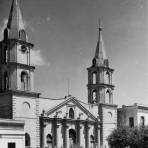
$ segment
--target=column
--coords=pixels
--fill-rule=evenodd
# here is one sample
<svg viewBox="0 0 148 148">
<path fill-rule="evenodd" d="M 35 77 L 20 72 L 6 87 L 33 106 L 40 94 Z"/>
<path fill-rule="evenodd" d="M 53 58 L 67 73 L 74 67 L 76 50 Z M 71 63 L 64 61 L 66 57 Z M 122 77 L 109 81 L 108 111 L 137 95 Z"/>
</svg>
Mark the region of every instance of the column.
<svg viewBox="0 0 148 148">
<path fill-rule="evenodd" d="M 54 147 L 58 148 L 58 139 L 59 141 L 58 136 L 59 132 L 59 128 L 60 124 L 59 126 L 58 122 L 56 117 L 53 122 L 54 132 L 54 139 L 53 143 Z"/>
<path fill-rule="evenodd" d="M 57 134 L 56 143 L 57 148 L 61 147 L 59 145 L 59 141 L 60 139 L 58 137 L 60 133 L 59 128 L 60 130 L 59 126 L 60 128 L 60 124 L 57 124 L 56 126 L 57 130 L 55 131 L 57 131 L 56 136 Z"/>
<path fill-rule="evenodd" d="M 90 134 L 89 136 L 89 130 L 90 128 L 88 124 L 88 121 L 86 121 L 85 126 L 85 148 L 89 148 L 89 140 L 90 142 L 89 138 Z"/>
<path fill-rule="evenodd" d="M 66 119 L 64 119 L 63 122 L 63 148 L 69 148 L 69 138 L 67 137 L 69 137 L 68 133 L 69 135 L 68 130 L 68 128 Z"/>
<path fill-rule="evenodd" d="M 77 147 L 79 148 L 80 146 L 80 128 L 81 130 L 80 122 L 81 121 L 77 120 L 76 125 L 76 137 Z"/>
<path fill-rule="evenodd" d="M 45 131 L 44 133 L 46 125 L 43 120 L 43 117 L 41 117 L 40 120 L 41 129 L 40 134 L 40 139 L 41 143 L 40 141 L 41 148 L 44 148 L 45 146 L 45 139 L 46 141 Z"/>
<path fill-rule="evenodd" d="M 100 125 L 99 127 L 98 122 L 95 126 L 94 124 L 95 132 L 95 142 L 96 148 L 100 148 Z"/>
</svg>

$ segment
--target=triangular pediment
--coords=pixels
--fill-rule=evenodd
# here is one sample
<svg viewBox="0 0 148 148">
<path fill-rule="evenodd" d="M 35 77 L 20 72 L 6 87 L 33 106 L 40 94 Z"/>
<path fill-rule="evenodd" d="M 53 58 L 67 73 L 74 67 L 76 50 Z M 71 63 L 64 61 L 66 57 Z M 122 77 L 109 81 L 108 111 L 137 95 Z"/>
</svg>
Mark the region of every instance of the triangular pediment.
<svg viewBox="0 0 148 148">
<path fill-rule="evenodd" d="M 97 121 L 97 117 L 96 117 L 87 109 L 76 99 L 74 97 L 70 97 L 72 98 L 67 99 L 61 103 L 52 108 L 45 112 L 45 115 L 46 113 L 47 117 L 54 118 L 54 117 L 61 118 L 69 118 L 69 113 L 70 109 L 73 109 L 74 113 L 74 119 L 77 120 L 77 119 L 84 120 Z"/>
</svg>

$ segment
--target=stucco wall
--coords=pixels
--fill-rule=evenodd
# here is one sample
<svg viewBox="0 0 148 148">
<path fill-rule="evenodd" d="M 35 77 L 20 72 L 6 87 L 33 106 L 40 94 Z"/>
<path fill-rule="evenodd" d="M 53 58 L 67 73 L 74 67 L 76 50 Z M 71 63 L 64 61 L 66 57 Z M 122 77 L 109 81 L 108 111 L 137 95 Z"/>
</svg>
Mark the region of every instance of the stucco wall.
<svg viewBox="0 0 148 148">
<path fill-rule="evenodd" d="M 38 146 L 39 146 L 39 139 L 40 141 L 39 132 L 39 118 L 37 112 L 38 112 L 37 103 L 37 98 L 25 97 L 23 97 L 13 96 L 13 119 L 22 120 L 25 122 L 25 127 L 24 125 L 25 133 L 29 134 L 31 138 L 31 147 L 34 148 Z"/>
</svg>

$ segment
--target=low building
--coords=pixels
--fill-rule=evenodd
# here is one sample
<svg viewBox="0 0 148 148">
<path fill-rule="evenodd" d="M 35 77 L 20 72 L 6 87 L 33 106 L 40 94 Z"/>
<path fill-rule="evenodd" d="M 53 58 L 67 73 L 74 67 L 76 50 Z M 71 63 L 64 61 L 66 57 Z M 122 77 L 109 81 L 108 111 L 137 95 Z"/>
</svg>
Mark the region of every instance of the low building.
<svg viewBox="0 0 148 148">
<path fill-rule="evenodd" d="M 118 126 L 127 126 L 131 127 L 142 126 L 147 126 L 148 124 L 148 106 L 140 104 L 135 103 L 135 104 L 131 106 L 127 106 L 123 105 L 121 109 L 120 107 L 118 110 Z"/>
<path fill-rule="evenodd" d="M 13 120 L 5 119 L 0 119 L 0 147 L 3 148 L 25 148 L 25 139 L 24 126 L 24 122 L 22 121 Z M 28 138 L 26 142 L 29 142 L 29 140 Z"/>
</svg>

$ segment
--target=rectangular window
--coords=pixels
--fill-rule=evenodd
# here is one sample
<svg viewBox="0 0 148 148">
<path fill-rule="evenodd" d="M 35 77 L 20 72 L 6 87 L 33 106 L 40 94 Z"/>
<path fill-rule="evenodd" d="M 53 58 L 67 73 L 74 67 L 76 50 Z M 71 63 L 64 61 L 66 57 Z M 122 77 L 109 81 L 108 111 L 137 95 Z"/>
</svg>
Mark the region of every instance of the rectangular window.
<svg viewBox="0 0 148 148">
<path fill-rule="evenodd" d="M 14 143 L 8 143 L 8 148 L 16 148 L 16 144 Z"/>
<path fill-rule="evenodd" d="M 131 117 L 129 119 L 129 127 L 134 127 L 134 119 L 135 118 Z"/>
</svg>

